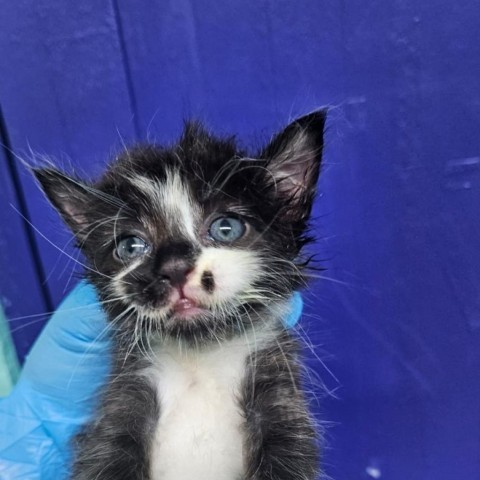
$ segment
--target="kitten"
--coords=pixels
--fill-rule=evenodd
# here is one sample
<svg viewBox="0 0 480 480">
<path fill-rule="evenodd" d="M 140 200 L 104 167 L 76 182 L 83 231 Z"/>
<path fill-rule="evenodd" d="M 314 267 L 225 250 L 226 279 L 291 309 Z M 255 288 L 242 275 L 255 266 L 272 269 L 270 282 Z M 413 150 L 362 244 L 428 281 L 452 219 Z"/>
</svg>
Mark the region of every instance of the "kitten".
<svg viewBox="0 0 480 480">
<path fill-rule="evenodd" d="M 179 142 L 170 148 L 150 145 L 133 148 L 117 158 L 98 181 L 92 183 L 71 177 L 51 167 L 36 169 L 35 174 L 46 194 L 72 230 L 89 266 L 85 274 L 96 288 L 110 322 L 114 343 L 113 370 L 94 418 L 76 438 L 72 480 L 217 480 L 314 479 L 318 473 L 317 438 L 301 387 L 298 344 L 282 324 L 293 291 L 305 285 L 303 246 L 311 240 L 307 230 L 320 167 L 326 111 L 320 110 L 292 122 L 259 153 L 251 157 L 237 147 L 233 138 L 221 139 L 210 134 L 199 123 L 188 123 Z"/>
</svg>

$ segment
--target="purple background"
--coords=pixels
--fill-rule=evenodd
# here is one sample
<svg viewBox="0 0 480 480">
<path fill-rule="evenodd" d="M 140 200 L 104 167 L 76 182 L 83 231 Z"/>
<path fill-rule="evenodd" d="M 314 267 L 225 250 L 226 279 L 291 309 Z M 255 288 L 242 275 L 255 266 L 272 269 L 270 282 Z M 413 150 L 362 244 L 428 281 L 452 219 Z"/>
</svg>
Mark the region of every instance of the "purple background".
<svg viewBox="0 0 480 480">
<path fill-rule="evenodd" d="M 312 357 L 310 366 L 335 395 L 313 403 L 321 418 L 329 422 L 324 468 L 336 480 L 379 478 L 393 480 L 480 480 L 480 72 L 480 8 L 474 0 L 326 1 L 322 0 L 194 1 L 183 0 L 130 2 L 126 0 L 68 2 L 57 0 L 19 0 L 2 4 L 0 39 L 0 102 L 3 114 L 0 160 L 0 293 L 22 359 L 46 317 L 20 318 L 51 310 L 75 282 L 70 276 L 75 263 L 57 249 L 73 254 L 68 234 L 15 156 L 29 157 L 29 150 L 54 156 L 59 163 L 93 176 L 102 170 L 107 158 L 131 141 L 147 138 L 170 142 L 180 131 L 182 119 L 193 115 L 204 119 L 216 132 L 237 133 L 246 145 L 258 144 L 292 118 L 326 104 L 332 105 L 326 137 L 325 163 L 316 210 L 317 250 L 326 270 L 306 297 L 307 311 L 302 324 L 321 361 Z M 42 235 L 29 228 L 13 206 L 29 219 Z"/>
</svg>

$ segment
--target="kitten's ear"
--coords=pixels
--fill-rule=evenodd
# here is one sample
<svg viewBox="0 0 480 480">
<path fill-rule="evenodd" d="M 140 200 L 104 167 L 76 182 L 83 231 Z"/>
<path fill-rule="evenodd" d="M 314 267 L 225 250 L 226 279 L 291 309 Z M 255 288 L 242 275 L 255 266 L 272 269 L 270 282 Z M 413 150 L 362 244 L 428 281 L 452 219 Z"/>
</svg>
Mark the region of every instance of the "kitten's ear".
<svg viewBox="0 0 480 480">
<path fill-rule="evenodd" d="M 32 171 L 39 182 L 45 194 L 50 201 L 60 213 L 63 219 L 76 235 L 80 233 L 84 227 L 88 224 L 87 215 L 89 207 L 89 200 L 88 185 L 80 181 L 70 177 L 56 169 L 48 167 L 49 168 L 37 168 Z"/>
<path fill-rule="evenodd" d="M 267 168 L 274 181 L 275 193 L 280 199 L 291 202 L 291 207 L 302 208 L 302 217 L 309 216 L 319 174 L 323 147 L 323 134 L 327 113 L 327 109 L 322 109 L 297 119 L 286 127 L 283 131 L 277 134 L 263 152 L 261 157 L 267 161 Z"/>
</svg>

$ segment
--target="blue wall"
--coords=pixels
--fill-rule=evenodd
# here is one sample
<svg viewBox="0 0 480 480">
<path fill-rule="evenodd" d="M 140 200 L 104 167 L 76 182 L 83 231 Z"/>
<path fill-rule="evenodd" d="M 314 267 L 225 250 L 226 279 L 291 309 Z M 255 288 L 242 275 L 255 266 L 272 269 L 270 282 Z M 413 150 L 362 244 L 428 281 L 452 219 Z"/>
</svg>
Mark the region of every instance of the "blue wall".
<svg viewBox="0 0 480 480">
<path fill-rule="evenodd" d="M 2 28 L 0 32 L 0 102 L 3 113 L 2 143 L 10 144 L 14 154 L 28 156 L 29 149 L 53 156 L 91 176 L 102 170 L 106 157 L 135 139 L 171 140 L 180 131 L 182 118 L 193 115 L 203 118 L 218 132 L 236 132 L 246 144 L 258 143 L 294 116 L 326 104 L 334 105 L 329 119 L 325 163 L 316 210 L 317 248 L 328 278 L 316 282 L 307 298 L 307 313 L 303 325 L 322 362 L 312 357 L 310 365 L 338 398 L 325 398 L 315 407 L 330 424 L 324 468 L 336 480 L 383 478 L 391 480 L 474 480 L 480 478 L 480 140 L 480 9 L 476 1 L 452 2 L 448 0 L 336 1 L 314 0 L 201 1 L 176 0 L 132 2 L 126 0 L 67 2 L 56 0 L 19 0 L 2 4 Z M 6 148 L 0 154 L 0 271 L 0 289 L 21 358 L 41 327 L 45 317 L 21 318 L 51 309 L 75 281 L 70 276 L 75 263 L 57 249 L 73 254 L 66 232 L 18 161 Z M 28 217 L 42 235 L 28 229 L 10 203 Z"/>
</svg>

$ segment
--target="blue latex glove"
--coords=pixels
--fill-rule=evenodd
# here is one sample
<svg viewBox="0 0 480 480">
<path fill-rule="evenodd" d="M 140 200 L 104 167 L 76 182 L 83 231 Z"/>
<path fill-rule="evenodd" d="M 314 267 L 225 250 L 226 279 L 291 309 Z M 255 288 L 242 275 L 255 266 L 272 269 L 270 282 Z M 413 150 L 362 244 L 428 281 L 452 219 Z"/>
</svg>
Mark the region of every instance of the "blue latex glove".
<svg viewBox="0 0 480 480">
<path fill-rule="evenodd" d="M 93 406 L 94 395 L 99 386 L 103 384 L 109 369 L 110 345 L 104 314 L 99 307 L 97 296 L 92 286 L 82 281 L 64 301 L 49 321 L 27 357 L 20 379 L 10 396 L 0 402 L 0 480 L 51 480 L 67 478 L 70 452 L 69 439 L 88 418 Z"/>
<path fill-rule="evenodd" d="M 110 367 L 110 343 L 107 324 L 93 287 L 82 281 L 67 297 L 49 321 L 28 356 L 19 381 L 10 396 L 0 401 L 0 480 L 51 480 L 67 478 L 70 461 L 70 439 L 86 421 L 91 414 L 96 391 L 104 382 Z M 301 295 L 296 292 L 292 297 L 290 313 L 284 320 L 285 327 L 290 328 L 296 324 L 301 314 L 303 306 Z"/>
<path fill-rule="evenodd" d="M 283 321 L 285 327 L 289 328 L 293 328 L 298 322 L 302 314 L 303 308 L 303 300 L 301 294 L 298 292 L 294 292 L 291 299 L 290 306 L 290 310 L 287 316 Z"/>
</svg>

